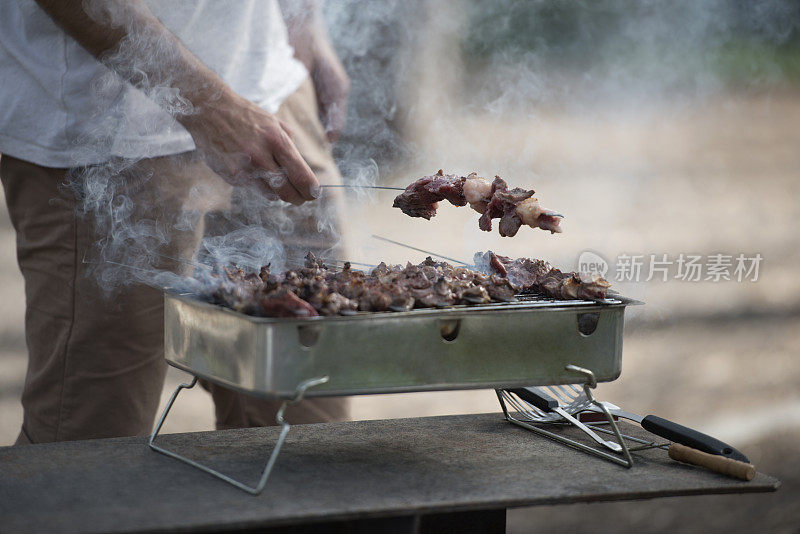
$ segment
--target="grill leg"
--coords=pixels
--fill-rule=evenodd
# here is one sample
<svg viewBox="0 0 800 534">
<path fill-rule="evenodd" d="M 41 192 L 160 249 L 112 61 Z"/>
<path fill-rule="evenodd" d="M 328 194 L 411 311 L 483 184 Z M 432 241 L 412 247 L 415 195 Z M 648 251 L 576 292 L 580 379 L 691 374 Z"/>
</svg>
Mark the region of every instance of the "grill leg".
<svg viewBox="0 0 800 534">
<path fill-rule="evenodd" d="M 158 421 L 149 441 L 150 448 L 157 452 L 178 460 L 192 466 L 233 485 L 253 495 L 258 495 L 263 491 L 291 425 L 285 421 L 283 416 L 287 407 L 301 401 L 307 389 L 328 381 L 328 377 L 324 377 L 307 380 L 298 385 L 292 398 L 283 402 L 276 415 L 276 421 L 282 427 L 278 439 L 275 444 L 257 486 L 249 486 L 205 465 L 155 444 L 156 439 L 171 408 L 181 390 L 194 388 L 199 378 L 195 376 L 190 383 L 182 383 L 176 388 Z"/>
</svg>

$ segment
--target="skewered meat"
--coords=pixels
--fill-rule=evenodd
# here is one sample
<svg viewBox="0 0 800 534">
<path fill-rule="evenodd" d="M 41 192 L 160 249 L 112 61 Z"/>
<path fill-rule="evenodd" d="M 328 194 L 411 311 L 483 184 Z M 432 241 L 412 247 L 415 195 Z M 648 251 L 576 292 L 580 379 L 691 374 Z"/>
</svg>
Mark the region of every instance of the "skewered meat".
<svg viewBox="0 0 800 534">
<path fill-rule="evenodd" d="M 464 178 L 453 174 L 445 174 L 440 169 L 437 174 L 423 177 L 409 185 L 403 192 L 395 198 L 393 206 L 399 208 L 406 214 L 412 217 L 422 217 L 428 220 L 436 214 L 439 201 L 447 200 L 452 204 L 458 206 L 470 205 L 473 209 L 482 214 L 479 220 L 479 229 L 491 232 L 492 219 L 500 219 L 499 228 L 500 235 L 504 237 L 515 236 L 522 224 L 556 233 L 561 233 L 560 223 L 561 215 L 541 207 L 537 199 L 533 198 L 534 191 L 517 188 L 509 189 L 507 183 L 498 176 L 490 183 L 473 172 Z"/>
<path fill-rule="evenodd" d="M 444 175 L 441 169 L 437 174 L 423 177 L 407 187 L 405 191 L 395 198 L 393 206 L 400 208 L 403 212 L 412 217 L 421 217 L 429 220 L 431 217 L 435 216 L 439 201 L 446 200 L 457 206 L 463 206 L 467 204 L 463 187 L 467 179 L 456 175 Z"/>
<path fill-rule="evenodd" d="M 518 293 L 533 293 L 559 299 L 586 299 L 591 300 L 604 299 L 610 286 L 609 282 L 597 274 L 591 275 L 573 272 L 565 273 L 558 269 L 551 267 L 549 263 L 539 260 L 533 260 L 526 258 L 512 259 L 489 252 L 483 253 L 476 253 L 475 258 L 475 263 L 507 279 Z"/>
<path fill-rule="evenodd" d="M 603 299 L 610 284 L 602 278 L 562 272 L 543 261 L 524 258 L 515 260 L 488 252 L 476 254 L 475 261 L 479 270 L 457 267 L 428 258 L 419 264 L 394 265 L 380 264 L 369 273 L 353 270 L 348 262 L 341 270 L 330 269 L 309 252 L 304 267 L 279 274 L 270 273 L 269 266 L 262 267 L 258 275 L 229 267 L 217 269 L 210 275 L 208 297 L 211 301 L 251 315 L 275 317 L 310 317 L 318 315 L 329 316 L 356 312 L 407 311 L 412 309 L 513 301 L 516 293 L 534 293 L 557 299 Z"/>
</svg>

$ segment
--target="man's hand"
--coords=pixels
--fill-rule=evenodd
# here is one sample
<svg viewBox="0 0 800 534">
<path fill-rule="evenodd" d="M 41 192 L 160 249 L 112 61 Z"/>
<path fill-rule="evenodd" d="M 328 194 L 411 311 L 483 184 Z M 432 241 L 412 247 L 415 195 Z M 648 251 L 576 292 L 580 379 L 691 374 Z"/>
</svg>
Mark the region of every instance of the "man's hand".
<svg viewBox="0 0 800 534">
<path fill-rule="evenodd" d="M 324 26 L 317 4 L 314 0 L 296 0 L 292 1 L 282 0 L 280 4 L 287 26 L 290 43 L 295 50 L 295 55 L 307 68 L 312 78 L 317 96 L 320 117 L 329 141 L 334 142 L 340 137 L 345 125 L 350 84 L 349 78 L 331 43 Z"/>
<path fill-rule="evenodd" d="M 267 194 L 297 205 L 318 198 L 320 191 L 318 182 L 291 139 L 291 133 L 276 117 L 228 89 L 215 104 L 205 106 L 199 113 L 182 118 L 181 122 L 191 134 L 199 151 L 204 154 L 206 163 L 232 185 L 246 185 L 254 181 Z"/>
<path fill-rule="evenodd" d="M 330 142 L 335 142 L 341 134 L 345 126 L 350 83 L 347 73 L 329 43 L 327 49 L 320 52 L 316 55 L 312 76 L 319 104 L 320 116 L 328 138 Z"/>
<path fill-rule="evenodd" d="M 166 86 L 178 89 L 181 97 L 191 102 L 192 113 L 176 117 L 192 135 L 198 150 L 216 172 L 233 185 L 255 184 L 267 193 L 296 204 L 316 198 L 319 194 L 318 182 L 292 141 L 291 135 L 274 116 L 237 94 L 185 47 L 149 10 L 141 0 L 114 2 L 107 0 L 36 0 L 43 9 L 71 36 L 121 77 L 140 88 L 145 79 L 151 87 Z"/>
</svg>

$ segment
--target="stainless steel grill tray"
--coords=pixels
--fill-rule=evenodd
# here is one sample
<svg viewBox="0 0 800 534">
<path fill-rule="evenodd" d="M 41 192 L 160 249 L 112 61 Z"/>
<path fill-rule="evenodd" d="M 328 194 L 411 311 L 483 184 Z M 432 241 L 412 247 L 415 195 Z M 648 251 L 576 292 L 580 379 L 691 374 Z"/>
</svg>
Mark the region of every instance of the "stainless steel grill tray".
<svg viewBox="0 0 800 534">
<path fill-rule="evenodd" d="M 564 369 L 568 363 L 592 370 L 599 381 L 612 381 L 620 375 L 624 308 L 633 301 L 614 297 L 601 302 L 528 299 L 509 303 L 414 310 L 407 312 L 366 313 L 347 316 L 286 319 L 252 317 L 184 295 L 165 293 L 165 357 L 171 365 L 207 379 L 253 395 L 268 398 L 291 398 L 301 381 L 328 375 L 329 381 L 308 390 L 306 396 L 324 396 L 564 384 L 580 381 L 580 377 Z"/>
</svg>

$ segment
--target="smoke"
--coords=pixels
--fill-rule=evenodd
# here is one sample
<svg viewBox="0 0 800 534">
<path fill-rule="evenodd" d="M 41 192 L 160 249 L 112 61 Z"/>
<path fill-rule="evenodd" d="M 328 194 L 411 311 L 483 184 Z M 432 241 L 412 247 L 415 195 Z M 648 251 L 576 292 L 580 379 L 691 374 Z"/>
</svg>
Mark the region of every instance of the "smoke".
<svg viewBox="0 0 800 534">
<path fill-rule="evenodd" d="M 383 165 L 414 155 L 414 148 L 402 134 L 408 114 L 406 94 L 414 83 L 417 39 L 424 26 L 428 4 L 419 0 L 385 0 L 378 2 L 359 0 L 324 1 L 323 12 L 331 39 L 352 81 L 347 120 L 347 131 L 335 148 L 338 159 L 348 165 L 364 165 L 371 160 Z"/>
<path fill-rule="evenodd" d="M 258 185 L 259 180 L 277 189 L 287 178 L 282 174 L 251 168 L 248 155 L 203 145 L 199 151 L 179 120 L 201 120 L 207 110 L 192 104 L 192 98 L 180 90 L 193 75 L 172 32 L 185 40 L 185 47 L 207 53 L 199 58 L 222 76 L 237 77 L 228 64 L 247 52 L 231 48 L 230 29 L 215 27 L 216 20 L 201 21 L 190 18 L 196 6 L 190 2 L 168 9 L 151 2 L 151 7 L 170 32 L 144 23 L 151 13 L 134 3 L 105 0 L 85 0 L 84 7 L 90 17 L 110 29 L 121 29 L 124 35 L 118 46 L 104 55 L 91 83 L 88 126 L 75 138 L 85 165 L 73 170 L 67 185 L 79 198 L 82 213 L 94 223 L 94 246 L 83 258 L 107 293 L 134 282 L 180 289 L 195 288 L 208 269 L 203 265 L 232 265 L 255 270 L 268 263 L 276 270 L 298 266 L 307 249 L 324 256 L 338 256 L 343 245 L 338 222 L 340 207 L 334 191 L 317 201 L 294 207 Z M 296 103 L 290 113 L 277 115 L 293 130 L 307 127 L 312 111 Z M 364 184 L 377 179 L 373 162 L 354 166 L 353 176 Z M 221 89 L 203 86 L 194 89 L 204 94 L 208 107 L 213 107 Z M 325 154 L 310 153 L 309 165 L 326 167 Z M 274 3 L 265 2 L 266 16 L 280 16 Z M 325 178 L 336 181 L 337 176 L 328 169 Z M 219 3 L 203 9 L 227 9 Z M 316 132 L 302 131 L 305 140 Z"/>
<path fill-rule="evenodd" d="M 388 236 L 451 256 L 469 258 L 476 249 L 496 249 L 511 255 L 549 257 L 554 264 L 570 264 L 580 251 L 611 241 L 638 223 L 613 207 L 636 203 L 640 194 L 659 172 L 659 153 L 643 145 L 648 133 L 664 127 L 664 118 L 673 113 L 690 113 L 722 94 L 772 90 L 792 80 L 791 61 L 783 61 L 793 51 L 796 66 L 799 12 L 796 3 L 713 0 L 706 2 L 624 2 L 611 0 L 570 2 L 472 0 L 423 3 L 411 19 L 397 25 L 417 27 L 408 33 L 414 57 L 404 62 L 406 98 L 397 108 L 405 109 L 403 130 L 416 154 L 402 162 L 399 171 L 411 178 L 440 168 L 465 174 L 474 170 L 484 175 L 499 174 L 513 184 L 535 189 L 545 204 L 567 213 L 564 236 L 523 235 L 511 241 L 475 231 L 476 222 L 443 206 L 434 223 L 408 222 Z M 436 232 L 462 223 L 464 239 L 455 244 Z M 646 234 L 627 246 L 645 246 Z M 611 150 L 599 154 L 599 145 Z"/>
<path fill-rule="evenodd" d="M 622 114 L 645 114 L 655 106 L 681 106 L 706 99 L 734 83 L 747 87 L 783 82 L 788 75 L 776 52 L 798 41 L 798 8 L 790 2 L 743 3 L 730 0 L 631 3 L 612 0 L 567 3 L 470 0 L 451 2 L 345 0 L 321 3 L 330 37 L 352 81 L 346 130 L 333 150 L 345 184 L 374 185 L 396 172 L 412 178 L 421 170 L 430 173 L 441 167 L 453 172 L 507 175 L 514 185 L 533 186 L 559 200 L 559 185 L 530 163 L 533 156 L 545 155 L 551 133 L 540 128 L 543 114 L 556 110 L 610 121 Z M 240 167 L 248 163 L 246 154 L 198 151 L 177 120 L 204 114 L 176 87 L 182 59 L 166 36 L 135 22 L 129 2 L 94 0 L 83 3 L 90 16 L 112 28 L 124 28 L 128 36 L 104 59 L 90 88 L 95 129 L 82 132 L 76 143 L 82 147 L 85 165 L 69 183 L 82 200 L 82 210 L 96 222 L 97 247 L 87 256 L 104 288 L 109 290 L 132 281 L 175 285 L 178 277 L 195 273 L 198 263 L 232 263 L 251 270 L 269 262 L 276 270 L 296 266 L 305 249 L 312 248 L 330 257 L 375 262 L 383 254 L 369 238 L 370 216 L 363 207 L 386 199 L 359 189 L 347 193 L 347 218 L 338 217 L 334 202 L 312 202 L 295 208 L 249 185 L 233 187 L 212 170 L 228 164 Z M 239 58 L 223 28 L 180 16 L 182 3 L 169 10 L 152 3 L 153 9 L 180 38 L 191 35 L 219 45 L 210 65 L 222 74 L 232 64 L 219 58 Z M 465 223 L 463 250 L 438 249 L 452 256 L 470 257 L 476 248 L 498 248 L 493 236 L 476 232 L 474 218 Z M 747 62 L 735 54 L 743 42 L 761 54 Z M 252 171 L 240 181 L 284 179 Z M 153 147 L 181 155 L 151 159 Z M 566 188 L 555 207 L 568 209 Z M 397 238 L 413 231 L 410 225 L 398 226 Z M 575 250 L 564 250 L 561 258 L 572 257 Z M 203 87 L 212 96 L 219 88 Z M 647 174 L 636 170 L 635 180 Z M 334 201 L 332 190 L 323 194 Z"/>
</svg>

